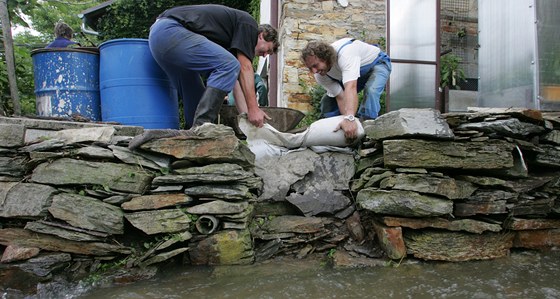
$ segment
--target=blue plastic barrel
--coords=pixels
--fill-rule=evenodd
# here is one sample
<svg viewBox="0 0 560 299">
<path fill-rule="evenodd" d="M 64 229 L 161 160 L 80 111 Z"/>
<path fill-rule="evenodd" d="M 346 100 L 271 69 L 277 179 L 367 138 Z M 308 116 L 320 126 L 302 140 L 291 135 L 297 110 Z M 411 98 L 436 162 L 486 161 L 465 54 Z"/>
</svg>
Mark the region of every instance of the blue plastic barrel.
<svg viewBox="0 0 560 299">
<path fill-rule="evenodd" d="M 102 113 L 102 121 L 116 122 L 126 125 L 142 126 L 147 129 L 179 129 L 179 115 L 177 91 L 172 85 L 164 71 L 159 66 L 153 58 L 149 49 L 148 40 L 144 39 L 115 39 L 103 43 L 99 46 L 100 52 L 100 90 Z"/>
<path fill-rule="evenodd" d="M 47 49 L 36 49 L 31 52 L 33 64 L 36 101 L 36 112 L 38 116 L 61 117 L 80 117 L 95 121 L 101 121 L 99 79 L 99 53 L 97 49 L 79 48 L 49 48 Z"/>
</svg>

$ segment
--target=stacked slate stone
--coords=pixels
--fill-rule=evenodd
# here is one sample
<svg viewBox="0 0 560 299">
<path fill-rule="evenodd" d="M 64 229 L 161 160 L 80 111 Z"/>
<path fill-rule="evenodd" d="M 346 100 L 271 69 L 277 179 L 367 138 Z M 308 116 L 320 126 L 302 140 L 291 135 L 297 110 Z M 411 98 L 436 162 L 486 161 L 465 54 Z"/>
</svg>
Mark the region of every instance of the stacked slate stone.
<svg viewBox="0 0 560 299">
<path fill-rule="evenodd" d="M 145 269 L 174 257 L 186 263 L 199 264 L 244 264 L 253 262 L 254 257 L 252 242 L 248 228 L 253 211 L 252 201 L 258 196 L 263 181 L 252 172 L 254 156 L 228 126 L 207 124 L 198 128 L 193 136 L 161 139 L 148 142 L 135 151 L 130 151 L 127 145 L 132 136 L 142 133 L 142 128 L 135 127 L 95 125 L 51 131 L 41 129 L 41 120 L 0 125 L 2 153 L 0 157 L 0 240 L 2 256 L 0 268 L 4 271 L 18 270 L 16 276 L 24 277 L 20 272 L 31 273 L 42 280 L 61 269 L 73 269 L 70 274 L 83 276 L 95 271 L 100 261 Z M 142 275 L 136 274 L 137 278 L 156 273 L 146 270 Z"/>
<path fill-rule="evenodd" d="M 285 255 L 303 258 L 315 253 L 324 256 L 329 252 L 334 252 L 338 247 L 350 246 L 371 257 L 380 256 L 381 252 L 359 243 L 363 240 L 363 232 L 349 188 L 356 169 L 354 151 L 323 151 L 306 148 L 291 151 L 281 156 L 263 156 L 255 161 L 255 173 L 263 179 L 263 189 L 255 204 L 255 217 L 251 230 L 254 240 L 256 261 L 260 261 L 279 255 Z M 348 238 L 352 235 L 357 238 Z"/>
<path fill-rule="evenodd" d="M 401 259 L 410 256 L 427 260 L 459 261 L 496 258 L 508 255 L 513 248 L 549 248 L 560 245 L 560 205 L 558 197 L 560 193 L 560 124 L 557 114 L 523 109 L 486 109 L 478 108 L 467 113 L 441 114 L 433 109 L 403 109 L 385 114 L 375 120 L 364 122 L 367 138 L 361 150 L 355 178 L 350 189 L 356 193 L 356 200 L 362 219 L 371 219 L 376 241 L 380 244 L 390 259 Z"/>
</svg>

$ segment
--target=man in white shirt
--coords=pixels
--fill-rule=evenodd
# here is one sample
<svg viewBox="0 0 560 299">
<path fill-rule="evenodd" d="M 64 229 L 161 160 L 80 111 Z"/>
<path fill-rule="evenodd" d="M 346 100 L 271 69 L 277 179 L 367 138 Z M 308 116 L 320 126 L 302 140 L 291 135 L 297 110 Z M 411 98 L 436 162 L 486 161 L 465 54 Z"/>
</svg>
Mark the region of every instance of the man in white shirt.
<svg viewBox="0 0 560 299">
<path fill-rule="evenodd" d="M 344 131 L 346 137 L 351 139 L 356 138 L 357 125 L 354 115 L 364 120 L 377 118 L 380 110 L 380 98 L 391 72 L 391 63 L 389 58 L 379 47 L 357 40 L 349 38 L 343 38 L 331 44 L 315 41 L 309 42 L 303 50 L 300 58 L 314 75 L 317 82 L 328 91 L 321 101 L 321 111 L 323 117 L 330 117 L 340 115 L 346 116 L 337 128 Z M 358 93 L 364 89 L 364 99 L 358 110 Z"/>
</svg>

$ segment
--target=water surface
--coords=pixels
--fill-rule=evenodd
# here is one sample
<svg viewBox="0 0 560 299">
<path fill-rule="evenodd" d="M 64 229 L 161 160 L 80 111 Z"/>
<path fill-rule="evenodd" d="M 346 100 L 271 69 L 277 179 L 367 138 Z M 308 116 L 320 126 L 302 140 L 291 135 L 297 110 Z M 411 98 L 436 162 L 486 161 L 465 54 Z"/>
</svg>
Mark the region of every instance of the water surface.
<svg viewBox="0 0 560 299">
<path fill-rule="evenodd" d="M 215 298 L 386 298 L 554 298 L 560 298 L 560 252 L 522 252 L 515 253 L 508 257 L 494 260 L 455 263 L 441 262 L 423 262 L 402 264 L 397 267 L 378 267 L 351 269 L 331 269 L 316 261 L 273 261 L 258 265 L 210 268 L 185 266 L 162 273 L 150 280 L 127 285 L 114 286 L 91 291 L 78 298 Z"/>
</svg>

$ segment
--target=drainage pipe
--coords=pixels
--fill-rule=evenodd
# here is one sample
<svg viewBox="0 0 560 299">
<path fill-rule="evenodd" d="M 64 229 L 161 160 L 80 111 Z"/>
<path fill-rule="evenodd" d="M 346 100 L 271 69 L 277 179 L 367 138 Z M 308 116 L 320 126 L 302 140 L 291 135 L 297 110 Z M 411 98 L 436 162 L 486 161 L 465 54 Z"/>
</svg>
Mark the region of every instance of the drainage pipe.
<svg viewBox="0 0 560 299">
<path fill-rule="evenodd" d="M 207 235 L 212 233 L 216 231 L 219 225 L 219 220 L 213 216 L 207 215 L 203 215 L 198 218 L 195 224 L 196 228 L 199 233 Z"/>
</svg>

